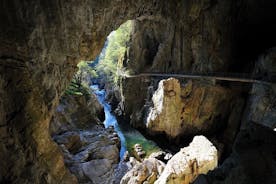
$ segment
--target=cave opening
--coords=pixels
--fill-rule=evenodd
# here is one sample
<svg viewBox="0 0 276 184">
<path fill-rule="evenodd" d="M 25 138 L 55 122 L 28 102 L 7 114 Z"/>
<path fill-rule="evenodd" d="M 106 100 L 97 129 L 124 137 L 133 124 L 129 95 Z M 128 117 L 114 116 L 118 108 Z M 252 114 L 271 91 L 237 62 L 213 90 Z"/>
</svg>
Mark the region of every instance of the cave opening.
<svg viewBox="0 0 276 184">
<path fill-rule="evenodd" d="M 128 20 L 108 35 L 102 50 L 95 60 L 91 61 L 80 61 L 77 66 L 78 70 L 73 76 L 72 81 L 62 97 L 50 124 L 50 132 L 54 141 L 58 144 L 62 151 L 65 158 L 65 163 L 69 170 L 77 176 L 78 180 L 82 182 L 87 181 L 88 183 L 90 177 L 95 176 L 95 173 L 89 173 L 90 167 L 100 167 L 102 159 L 106 159 L 111 162 L 111 165 L 106 167 L 111 174 L 118 163 L 118 173 L 123 167 L 118 162 L 123 162 L 126 156 L 135 157 L 138 161 L 143 157 L 147 157 L 152 153 L 157 152 L 161 150 L 157 144 L 141 133 L 136 129 L 130 126 L 126 119 L 120 119 L 120 116 L 123 112 L 122 80 L 132 72 L 126 69 L 129 62 L 129 49 L 131 42 L 133 29 L 135 22 L 134 20 Z M 92 163 L 83 169 L 84 175 L 79 175 L 79 167 L 85 164 Z M 111 176 L 109 179 L 118 181 L 118 178 Z M 119 159 L 115 156 L 119 154 Z M 93 181 L 96 181 L 95 177 Z"/>
</svg>

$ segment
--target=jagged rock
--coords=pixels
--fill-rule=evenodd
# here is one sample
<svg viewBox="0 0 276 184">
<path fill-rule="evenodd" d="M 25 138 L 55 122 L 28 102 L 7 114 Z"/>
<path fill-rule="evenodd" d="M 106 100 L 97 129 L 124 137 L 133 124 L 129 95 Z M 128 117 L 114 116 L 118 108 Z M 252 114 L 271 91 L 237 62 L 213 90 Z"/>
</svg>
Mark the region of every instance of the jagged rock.
<svg viewBox="0 0 276 184">
<path fill-rule="evenodd" d="M 135 144 L 133 147 L 133 154 L 136 159 L 140 161 L 146 156 L 146 152 L 143 150 L 142 145 L 138 144 Z"/>
<path fill-rule="evenodd" d="M 150 109 L 147 119 L 147 128 L 149 133 L 165 133 L 170 138 L 176 138 L 183 135 L 187 136 L 190 135 L 194 135 L 201 132 L 215 132 L 228 123 L 224 122 L 229 116 L 233 110 L 241 111 L 241 109 L 231 109 L 237 101 L 232 99 L 235 97 L 235 92 L 219 86 L 190 81 L 184 86 L 180 86 L 179 80 L 172 78 L 165 80 L 161 80 L 157 89 L 152 97 L 153 105 Z M 231 124 L 239 124 L 239 119 L 231 122 Z M 237 127 L 233 127 L 232 131 L 237 131 Z"/>
<path fill-rule="evenodd" d="M 229 184 L 233 183 L 246 184 L 250 183 L 255 184 L 260 184 L 258 183 L 267 184 L 276 183 L 276 174 L 275 170 L 276 162 L 276 147 L 275 143 L 276 139 L 275 128 L 276 109 L 275 104 L 275 83 L 269 83 L 265 82 L 263 83 L 257 83 L 253 84 L 246 106 L 243 120 L 241 125 L 241 129 L 236 138 L 232 149 L 232 153 L 220 166 L 220 167 L 211 172 L 206 175 L 202 175 L 200 179 L 195 183 L 206 182 L 209 184 Z M 275 60 L 275 49 L 269 49 L 265 54 L 260 56 L 256 63 L 257 71 L 261 73 L 259 80 L 264 79 L 269 81 L 274 74 L 272 72 L 275 68 L 271 65 Z M 262 76 L 263 73 L 267 73 L 267 75 Z"/>
<path fill-rule="evenodd" d="M 76 69 L 76 64 L 82 59 L 93 59 L 98 55 L 108 34 L 126 20 L 136 19 L 142 22 L 136 27 L 136 39 L 142 42 L 132 42 L 138 50 L 134 49 L 138 59 L 130 59 L 135 67 L 129 67 L 135 71 L 179 71 L 200 71 L 205 72 L 228 71 L 228 66 L 237 65 L 236 68 L 240 68 L 240 63 L 251 64 L 243 59 L 232 63 L 233 58 L 231 54 L 239 55 L 246 48 L 248 55 L 267 46 L 266 42 L 273 43 L 275 30 L 271 22 L 275 22 L 274 14 L 275 0 L 261 1 L 256 0 L 240 2 L 232 0 L 212 1 L 167 1 L 145 0 L 81 1 L 77 3 L 73 0 L 63 1 L 38 1 L 2 0 L 1 4 L 0 25 L 1 32 L 0 37 L 0 118 L 1 130 L 7 135 L 0 142 L 0 181 L 6 183 L 76 183 L 75 179 L 64 166 L 61 154 L 49 135 L 49 124 L 53 111 L 56 107 L 59 99 L 68 85 Z M 146 94 L 147 84 L 132 83 L 130 79 L 124 86 L 127 90 L 134 86 L 125 96 L 126 114 L 135 116 L 137 112 L 141 112 Z M 262 44 L 251 44 L 250 38 L 263 40 Z M 252 51 L 248 45 L 262 46 Z M 241 48 L 233 47 L 235 41 Z M 242 26 L 235 24 L 241 20 Z M 239 39 L 244 35 L 246 39 Z M 238 37 L 232 38 L 237 33 Z"/>
<path fill-rule="evenodd" d="M 138 163 L 140 162 L 138 161 L 133 157 L 130 157 L 129 160 L 130 165 L 133 167 Z"/>
<path fill-rule="evenodd" d="M 72 153 L 76 153 L 82 146 L 82 144 L 79 133 L 75 132 L 67 132 L 65 133 L 54 137 L 54 139 L 58 144 L 63 145 L 64 145 L 67 150 Z"/>
<path fill-rule="evenodd" d="M 111 168 L 112 170 L 112 164 L 111 160 L 107 159 L 99 159 L 95 160 L 92 160 L 88 162 L 82 163 L 82 168 L 85 176 L 89 178 L 93 183 L 100 183 L 104 184 L 104 183 L 108 184 L 110 182 L 104 177 L 109 177 L 111 173 L 110 172 Z"/>
<path fill-rule="evenodd" d="M 183 148 L 169 160 L 164 170 L 161 175 L 155 183 L 156 184 L 188 184 L 194 181 L 199 174 L 206 174 L 207 172 L 216 168 L 218 164 L 217 150 L 209 140 L 203 136 L 195 136 L 193 140 L 188 147 Z"/>
<path fill-rule="evenodd" d="M 171 78 L 169 79 L 160 81 L 159 84 L 157 91 L 154 94 L 152 98 L 153 103 L 153 107 L 150 111 L 147 120 L 147 127 L 150 131 L 157 132 L 167 132 L 165 133 L 173 138 L 182 133 L 180 127 L 180 116 L 181 110 L 180 112 L 179 108 L 181 105 L 180 90 L 181 90 L 179 81 L 177 79 Z"/>
<path fill-rule="evenodd" d="M 114 175 L 115 169 L 119 162 L 119 147 L 120 143 L 114 142 L 113 138 L 115 133 L 113 129 L 105 129 L 102 127 L 98 127 L 97 129 L 93 129 L 87 130 L 67 132 L 63 134 L 54 137 L 55 141 L 61 146 L 63 153 L 65 157 L 65 162 L 68 167 L 72 173 L 76 175 L 80 183 L 81 182 L 105 183 L 107 184 L 111 183 L 114 179 Z M 79 140 L 78 147 L 74 146 L 72 137 L 79 135 L 81 139 Z M 74 151 L 68 150 L 73 147 Z M 119 136 L 116 134 L 117 138 Z"/>
<path fill-rule="evenodd" d="M 139 163 L 135 164 L 133 168 L 125 174 L 120 183 L 121 184 L 139 184 L 144 183 L 153 184 L 155 180 L 159 177 L 163 170 L 165 166 L 166 165 L 162 162 L 154 158 L 147 158 L 149 159 L 145 159 L 142 163 Z"/>
<path fill-rule="evenodd" d="M 104 112 L 103 108 L 97 100 L 96 96 L 92 93 L 89 99 L 82 95 L 71 95 L 65 94 L 62 98 L 51 121 L 50 126 L 50 130 L 51 134 L 59 134 L 66 131 L 74 129 L 85 129 L 90 128 L 98 124 L 101 124 L 104 119 Z"/>
<path fill-rule="evenodd" d="M 155 152 L 150 155 L 149 158 L 155 158 L 165 163 L 167 163 L 169 159 L 170 160 L 171 159 L 173 155 L 171 153 L 167 153 L 163 151 L 157 151 L 159 152 Z"/>
</svg>

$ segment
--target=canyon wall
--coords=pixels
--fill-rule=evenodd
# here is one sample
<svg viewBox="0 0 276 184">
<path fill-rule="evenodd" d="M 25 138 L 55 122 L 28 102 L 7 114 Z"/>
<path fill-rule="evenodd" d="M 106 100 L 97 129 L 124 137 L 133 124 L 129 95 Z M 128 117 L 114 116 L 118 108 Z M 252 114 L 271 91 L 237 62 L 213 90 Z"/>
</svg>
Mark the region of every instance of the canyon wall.
<svg viewBox="0 0 276 184">
<path fill-rule="evenodd" d="M 7 183 L 77 183 L 76 178 L 65 168 L 62 156 L 57 146 L 51 139 L 49 133 L 49 122 L 60 98 L 76 70 L 76 64 L 82 59 L 93 59 L 99 54 L 107 35 L 125 21 L 131 19 L 136 19 L 137 26 L 133 36 L 133 45 L 129 53 L 132 60 L 125 65 L 135 73 L 152 71 L 165 72 L 194 72 L 198 73 L 223 72 L 230 70 L 233 65 L 239 62 L 231 60 L 233 51 L 232 46 L 240 42 L 236 39 L 232 40 L 234 33 L 239 31 L 236 27 L 236 23 L 244 5 L 254 10 L 260 7 L 257 0 L 253 1 L 234 1 L 193 0 L 182 1 L 174 0 L 170 1 L 146 0 L 105 0 L 101 1 L 91 0 L 79 1 L 71 0 L 67 1 L 63 0 L 36 1 L 2 0 L 0 4 L 0 82 L 0 158 L 1 162 L 0 171 L 0 182 Z M 144 105 L 143 100 L 150 97 L 147 96 L 148 83 L 131 81 L 139 79 L 129 79 L 124 81 L 125 99 L 125 112 L 128 117 L 140 120 L 137 111 L 141 110 Z M 273 7 L 273 1 L 267 1 L 269 6 Z M 247 10 L 244 15 L 250 14 Z M 240 53 L 235 51 L 233 55 Z M 246 33 L 247 29 L 242 29 Z M 134 103 L 138 100 L 138 105 Z"/>
<path fill-rule="evenodd" d="M 101 1 L 77 1 L 73 0 L 67 1 L 60 0 L 38 1 L 34 0 L 26 1 L 11 1 L 5 0 L 0 3 L 1 7 L 0 20 L 0 92 L 1 96 L 0 103 L 0 130 L 1 134 L 0 151 L 1 164 L 0 169 L 0 181 L 7 183 L 73 183 L 77 182 L 65 167 L 62 156 L 56 144 L 54 144 L 49 135 L 49 122 L 53 113 L 63 92 L 68 85 L 76 68 L 76 64 L 82 59 L 94 59 L 101 49 L 108 34 L 114 29 L 127 20 L 155 11 L 162 5 L 153 1 L 113 1 L 109 0 Z"/>
</svg>

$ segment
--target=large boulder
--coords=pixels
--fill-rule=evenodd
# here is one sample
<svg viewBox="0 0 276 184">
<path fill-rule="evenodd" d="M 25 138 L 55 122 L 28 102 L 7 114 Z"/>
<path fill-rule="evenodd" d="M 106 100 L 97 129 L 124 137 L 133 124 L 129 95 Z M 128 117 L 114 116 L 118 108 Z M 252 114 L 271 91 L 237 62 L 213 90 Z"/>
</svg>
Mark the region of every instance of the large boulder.
<svg viewBox="0 0 276 184">
<path fill-rule="evenodd" d="M 139 163 L 135 164 L 133 168 L 125 174 L 120 183 L 121 184 L 143 184 L 141 183 L 153 184 L 156 179 L 160 176 L 165 166 L 166 165 L 162 162 L 154 158 L 147 158 L 149 159 L 145 159 L 142 163 Z"/>
<path fill-rule="evenodd" d="M 168 136 L 175 137 L 181 133 L 180 121 L 181 111 L 180 106 L 181 108 L 181 91 L 180 84 L 178 80 L 173 78 L 171 78 L 167 80 L 161 80 L 159 83 L 158 89 L 157 90 L 154 94 L 152 98 L 153 104 L 153 108 L 151 108 L 147 119 L 147 128 L 154 132 L 160 132 L 164 131 Z"/>
<path fill-rule="evenodd" d="M 207 172 L 216 168 L 218 164 L 217 150 L 209 140 L 203 136 L 195 136 L 193 140 L 188 147 L 182 149 L 169 160 L 163 172 L 159 178 L 154 184 L 188 184 L 194 181 L 199 174 L 206 174 Z"/>
<path fill-rule="evenodd" d="M 211 84 L 206 81 L 204 82 L 188 81 L 185 85 L 181 86 L 179 80 L 170 77 L 169 79 L 160 81 L 158 88 L 153 95 L 152 99 L 153 105 L 149 111 L 146 124 L 148 132 L 152 134 L 159 133 L 165 133 L 169 138 L 174 139 L 183 136 L 193 136 L 202 133 L 214 133 L 229 124 L 233 125 L 233 131 L 235 132 L 236 125 L 239 123 L 239 113 L 241 112 L 243 104 L 239 102 L 239 106 L 235 105 L 241 100 L 237 96 L 237 92 L 218 85 Z M 237 118 L 231 118 L 234 111 Z"/>
</svg>

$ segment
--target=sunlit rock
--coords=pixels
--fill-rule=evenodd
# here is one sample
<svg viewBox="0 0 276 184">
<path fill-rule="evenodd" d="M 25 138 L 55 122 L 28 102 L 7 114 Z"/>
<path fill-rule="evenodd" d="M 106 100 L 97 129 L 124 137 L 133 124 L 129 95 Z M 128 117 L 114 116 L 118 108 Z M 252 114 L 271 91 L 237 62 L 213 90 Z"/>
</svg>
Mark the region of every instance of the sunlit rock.
<svg viewBox="0 0 276 184">
<path fill-rule="evenodd" d="M 180 84 L 178 80 L 173 78 L 168 79 L 160 81 L 157 91 L 154 94 L 152 98 L 153 103 L 153 107 L 150 110 L 149 114 L 147 118 L 147 128 L 154 132 L 164 132 L 172 137 L 176 137 L 177 135 L 181 134 L 181 130 L 179 127 L 180 115 L 181 100 L 180 96 L 181 92 Z"/>
<path fill-rule="evenodd" d="M 213 144 L 209 140 L 203 136 L 195 136 L 193 140 L 188 147 L 183 148 L 169 160 L 163 172 L 159 178 L 154 184 L 188 184 L 194 181 L 199 174 L 206 174 L 207 172 L 216 168 L 218 164 L 217 150 Z"/>
<path fill-rule="evenodd" d="M 148 158 L 150 159 L 146 159 L 141 163 L 139 163 L 135 164 L 133 168 L 125 174 L 120 183 L 121 184 L 136 184 L 147 183 L 152 184 L 161 174 L 165 166 L 166 165 L 162 162 L 154 158 Z"/>
<path fill-rule="evenodd" d="M 237 93 L 228 89 L 223 87 L 202 82 L 190 81 L 181 86 L 179 80 L 172 78 L 169 79 L 160 81 L 158 88 L 153 95 L 152 100 L 153 104 L 147 117 L 147 124 L 146 122 L 147 129 L 150 134 L 161 133 L 165 133 L 169 139 L 174 139 L 183 136 L 192 136 L 204 132 L 206 133 L 219 131 L 221 127 L 231 124 L 228 128 L 234 133 L 239 123 L 239 115 L 243 104 L 240 98 L 236 98 Z M 228 140 L 233 140 L 234 135 L 229 135 Z M 227 119 L 227 118 L 229 118 L 230 124 Z"/>
</svg>

